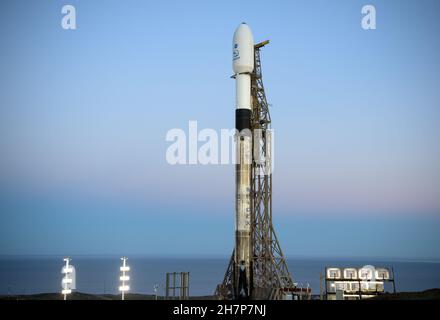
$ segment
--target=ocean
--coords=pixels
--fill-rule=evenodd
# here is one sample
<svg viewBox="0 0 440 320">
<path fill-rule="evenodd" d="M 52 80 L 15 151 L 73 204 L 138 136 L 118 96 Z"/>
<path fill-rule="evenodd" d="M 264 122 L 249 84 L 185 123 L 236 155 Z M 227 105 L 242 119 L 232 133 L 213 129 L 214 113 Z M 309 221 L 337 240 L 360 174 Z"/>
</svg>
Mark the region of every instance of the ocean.
<svg viewBox="0 0 440 320">
<path fill-rule="evenodd" d="M 146 294 L 153 294 L 153 288 L 155 284 L 159 284 L 158 295 L 164 295 L 165 289 L 165 272 L 179 272 L 186 271 L 190 272 L 190 296 L 196 296 L 209 295 L 213 294 L 217 284 L 222 281 L 228 262 L 228 258 L 174 258 L 128 257 L 131 292 Z M 440 261 L 404 261 L 398 260 L 386 261 L 362 259 L 357 260 L 305 258 L 292 258 L 287 260 L 289 269 L 295 281 L 305 286 L 310 285 L 313 294 L 319 294 L 319 279 L 326 266 L 346 267 L 353 266 L 358 267 L 369 264 L 376 266 L 393 267 L 397 291 L 419 291 L 434 288 L 440 288 Z M 29 294 L 55 292 L 59 292 L 61 287 L 61 268 L 63 264 L 62 257 L 28 257 L 24 256 L 16 257 L 0 257 L 0 295 Z M 97 294 L 108 293 L 114 294 L 118 293 L 120 259 L 116 257 L 78 257 L 72 256 L 72 263 L 76 269 L 76 279 L 77 291 L 87 293 Z"/>
</svg>

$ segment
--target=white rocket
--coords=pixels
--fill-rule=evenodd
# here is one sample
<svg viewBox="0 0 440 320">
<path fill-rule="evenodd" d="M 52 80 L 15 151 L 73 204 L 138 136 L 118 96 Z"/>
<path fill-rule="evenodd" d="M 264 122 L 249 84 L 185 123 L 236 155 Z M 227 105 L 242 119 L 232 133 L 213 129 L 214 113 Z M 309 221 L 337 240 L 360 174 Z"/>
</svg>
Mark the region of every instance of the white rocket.
<svg viewBox="0 0 440 320">
<path fill-rule="evenodd" d="M 254 43 L 251 30 L 247 24 L 243 23 L 235 31 L 233 39 L 233 70 L 236 83 L 236 127 L 237 131 L 236 142 L 236 233 L 234 264 L 234 286 L 236 298 L 247 298 L 250 294 L 249 290 L 252 280 L 252 251 L 251 228 L 251 182 L 252 148 L 251 116 L 252 112 L 251 85 L 251 74 L 254 69 Z"/>
</svg>

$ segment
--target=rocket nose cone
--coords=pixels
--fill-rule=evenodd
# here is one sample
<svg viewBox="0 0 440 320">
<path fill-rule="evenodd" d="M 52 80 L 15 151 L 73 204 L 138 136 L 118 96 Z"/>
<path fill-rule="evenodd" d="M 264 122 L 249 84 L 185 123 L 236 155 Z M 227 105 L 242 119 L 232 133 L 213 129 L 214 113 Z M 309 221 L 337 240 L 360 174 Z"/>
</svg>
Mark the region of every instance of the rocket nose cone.
<svg viewBox="0 0 440 320">
<path fill-rule="evenodd" d="M 245 22 L 243 22 L 237 27 L 235 32 L 238 32 L 240 30 L 247 30 L 244 32 L 247 32 L 252 33 L 250 28 L 248 24 Z"/>
<path fill-rule="evenodd" d="M 252 72 L 254 67 L 254 44 L 252 32 L 249 26 L 245 23 L 241 23 L 235 31 L 233 38 L 233 46 L 232 50 L 233 54 L 233 67 L 234 73 Z"/>
<path fill-rule="evenodd" d="M 248 24 L 244 23 L 241 23 L 236 29 L 234 33 L 234 41 L 235 43 L 240 42 L 245 42 L 252 41 L 253 44 L 253 36 L 252 31 Z"/>
</svg>

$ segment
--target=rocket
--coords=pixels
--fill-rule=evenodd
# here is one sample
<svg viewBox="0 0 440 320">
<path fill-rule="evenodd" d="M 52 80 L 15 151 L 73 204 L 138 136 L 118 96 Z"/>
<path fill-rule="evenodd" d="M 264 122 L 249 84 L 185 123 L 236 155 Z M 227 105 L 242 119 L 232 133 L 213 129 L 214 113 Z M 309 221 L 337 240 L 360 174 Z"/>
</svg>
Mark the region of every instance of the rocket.
<svg viewBox="0 0 440 320">
<path fill-rule="evenodd" d="M 252 163 L 252 138 L 251 123 L 252 109 L 251 86 L 251 74 L 254 70 L 254 45 L 253 36 L 250 27 L 245 23 L 241 23 L 235 31 L 233 38 L 233 70 L 236 83 L 236 109 L 235 113 L 236 127 L 237 132 L 235 141 L 236 145 L 236 211 L 234 268 L 233 281 L 234 293 L 236 299 L 244 299 L 249 298 L 252 284 L 252 250 L 251 227 L 251 185 Z"/>
</svg>

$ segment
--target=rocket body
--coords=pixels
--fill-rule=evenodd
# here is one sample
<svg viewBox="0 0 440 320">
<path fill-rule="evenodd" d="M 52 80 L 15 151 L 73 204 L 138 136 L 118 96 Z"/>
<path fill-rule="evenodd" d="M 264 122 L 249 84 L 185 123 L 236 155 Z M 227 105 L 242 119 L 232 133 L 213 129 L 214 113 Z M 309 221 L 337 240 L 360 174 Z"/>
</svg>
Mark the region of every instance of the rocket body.
<svg viewBox="0 0 440 320">
<path fill-rule="evenodd" d="M 235 31 L 233 39 L 233 68 L 236 84 L 236 128 L 237 132 L 236 139 L 236 216 L 235 243 L 234 270 L 234 283 L 235 297 L 239 299 L 249 297 L 252 280 L 252 251 L 251 228 L 251 191 L 252 157 L 252 143 L 251 120 L 252 107 L 251 92 L 251 77 L 254 67 L 254 45 L 252 33 L 248 25 L 243 22 Z"/>
</svg>

